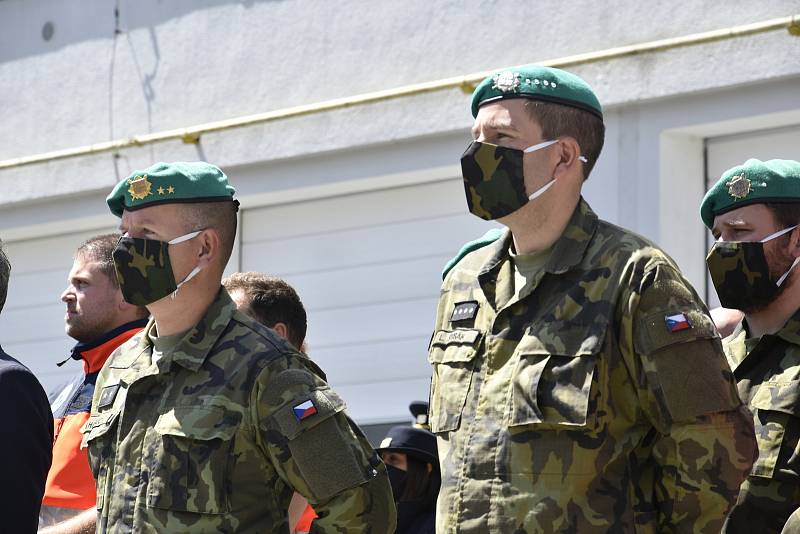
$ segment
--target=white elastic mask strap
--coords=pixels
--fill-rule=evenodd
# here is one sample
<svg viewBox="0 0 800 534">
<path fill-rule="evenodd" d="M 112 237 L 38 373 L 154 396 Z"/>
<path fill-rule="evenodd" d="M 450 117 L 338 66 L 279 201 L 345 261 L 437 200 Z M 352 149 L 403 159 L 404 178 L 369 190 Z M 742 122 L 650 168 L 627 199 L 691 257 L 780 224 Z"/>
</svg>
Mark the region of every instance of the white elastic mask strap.
<svg viewBox="0 0 800 534">
<path fill-rule="evenodd" d="M 765 243 L 771 240 L 781 236 L 795 229 L 798 225 L 793 226 L 789 227 L 771 234 L 760 241 L 761 243 Z"/>
<path fill-rule="evenodd" d="M 523 152 L 528 153 L 534 152 L 552 145 L 558 142 L 558 140 L 549 140 L 551 141 L 546 141 L 536 144 L 524 149 Z"/>
<path fill-rule="evenodd" d="M 176 286 L 176 288 L 171 295 L 173 299 L 177 296 L 178 290 L 185 284 L 199 273 L 203 267 L 197 266 L 179 283 Z"/>
<path fill-rule="evenodd" d="M 800 263 L 800 257 L 797 257 L 792 264 L 788 270 L 780 277 L 776 283 L 777 286 L 781 286 L 781 285 L 785 280 L 797 264 Z"/>
<path fill-rule="evenodd" d="M 193 232 L 180 236 L 168 241 L 168 244 L 178 244 L 189 240 L 195 237 L 200 234 L 203 230 L 198 230 Z"/>
<path fill-rule="evenodd" d="M 528 197 L 531 201 L 537 198 L 546 192 L 555 182 L 555 178 L 553 178 L 552 180 L 545 185 L 536 191 Z"/>
</svg>

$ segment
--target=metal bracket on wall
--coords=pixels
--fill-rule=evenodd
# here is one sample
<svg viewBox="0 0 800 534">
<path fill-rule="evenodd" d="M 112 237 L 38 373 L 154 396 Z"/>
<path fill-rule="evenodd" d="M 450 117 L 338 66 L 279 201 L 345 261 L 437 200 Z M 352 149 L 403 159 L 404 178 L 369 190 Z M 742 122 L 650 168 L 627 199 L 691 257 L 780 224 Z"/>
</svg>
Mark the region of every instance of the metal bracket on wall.
<svg viewBox="0 0 800 534">
<path fill-rule="evenodd" d="M 339 109 L 427 93 L 457 88 L 470 94 L 481 80 L 500 69 L 488 71 L 448 78 L 311 104 L 292 107 L 262 113 L 136 136 L 28 156 L 0 160 L 0 170 L 53 161 L 110 152 L 173 140 L 180 140 L 188 144 L 199 144 L 202 135 Z M 793 36 L 800 36 L 800 14 L 722 29 L 647 42 L 537 62 L 543 66 L 562 67 L 599 62 L 642 54 L 726 40 L 785 29 Z"/>
</svg>

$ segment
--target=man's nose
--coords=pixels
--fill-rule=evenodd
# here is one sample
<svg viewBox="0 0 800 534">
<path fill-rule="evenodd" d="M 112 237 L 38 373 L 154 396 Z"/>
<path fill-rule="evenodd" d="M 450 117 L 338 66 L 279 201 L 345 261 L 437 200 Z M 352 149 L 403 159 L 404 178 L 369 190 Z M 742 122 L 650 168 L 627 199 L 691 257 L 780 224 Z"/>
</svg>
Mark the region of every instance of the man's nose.
<svg viewBox="0 0 800 534">
<path fill-rule="evenodd" d="M 61 300 L 66 303 L 67 302 L 71 300 L 74 300 L 74 294 L 73 294 L 71 286 L 68 286 L 63 292 L 61 296 Z"/>
</svg>

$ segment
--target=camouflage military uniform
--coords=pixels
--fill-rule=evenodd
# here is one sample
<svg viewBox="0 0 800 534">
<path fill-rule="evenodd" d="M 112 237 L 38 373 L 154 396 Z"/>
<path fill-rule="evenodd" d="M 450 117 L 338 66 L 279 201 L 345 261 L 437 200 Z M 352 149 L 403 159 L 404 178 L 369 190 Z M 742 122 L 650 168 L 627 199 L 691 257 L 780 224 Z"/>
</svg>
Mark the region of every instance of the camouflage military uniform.
<svg viewBox="0 0 800 534">
<path fill-rule="evenodd" d="M 97 485 L 98 532 L 189 532 L 288 533 L 287 510 L 293 489 L 308 498 L 318 515 L 313 532 L 388 533 L 394 530 L 395 512 L 385 468 L 358 428 L 346 417 L 342 400 L 329 388 L 312 362 L 297 353 L 266 328 L 237 311 L 227 293 L 222 289 L 201 322 L 187 334 L 174 350 L 153 363 L 149 333 L 152 323 L 113 354 L 98 379 L 91 415 L 83 431 Z M 316 413 L 298 412 L 294 408 L 311 400 Z"/>
<path fill-rule="evenodd" d="M 736 503 L 727 522 L 725 531 L 730 533 L 771 532 L 779 533 L 793 511 L 800 506 L 800 381 L 800 312 L 797 312 L 777 334 L 747 339 L 747 333 L 742 322 L 723 344 L 737 383 L 740 396 L 753 413 L 759 454 L 750 474 L 742 486 Z"/>
<path fill-rule="evenodd" d="M 515 295 L 509 249 L 510 235 L 466 255 L 444 279 L 429 357 L 433 370 L 429 424 L 438 437 L 443 482 L 438 503 L 437 528 L 438 533 L 631 532 L 718 532 L 754 459 L 753 424 L 740 402 L 715 329 L 701 301 L 669 258 L 642 238 L 599 220 L 582 199 L 536 279 Z M 667 322 L 666 317 L 682 314 L 687 324 Z"/>
</svg>

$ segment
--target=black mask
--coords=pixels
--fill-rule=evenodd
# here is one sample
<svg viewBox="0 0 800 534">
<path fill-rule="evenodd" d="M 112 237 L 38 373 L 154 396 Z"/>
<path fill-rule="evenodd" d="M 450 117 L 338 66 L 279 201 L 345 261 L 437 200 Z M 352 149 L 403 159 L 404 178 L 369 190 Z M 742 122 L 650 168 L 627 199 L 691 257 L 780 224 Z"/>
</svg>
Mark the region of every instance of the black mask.
<svg viewBox="0 0 800 534">
<path fill-rule="evenodd" d="M 386 465 L 388 476 L 394 497 L 395 502 L 399 502 L 405 493 L 407 481 L 407 472 L 386 463 Z"/>
<path fill-rule="evenodd" d="M 714 243 L 706 259 L 707 265 L 721 304 L 723 307 L 747 311 L 757 309 L 769 304 L 780 294 L 783 282 L 797 262 L 793 263 L 785 273 L 776 280 L 772 277 L 763 244 L 794 229 L 794 226 L 772 234 L 760 241 L 749 242 L 721 241 Z"/>
</svg>

